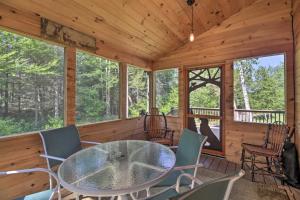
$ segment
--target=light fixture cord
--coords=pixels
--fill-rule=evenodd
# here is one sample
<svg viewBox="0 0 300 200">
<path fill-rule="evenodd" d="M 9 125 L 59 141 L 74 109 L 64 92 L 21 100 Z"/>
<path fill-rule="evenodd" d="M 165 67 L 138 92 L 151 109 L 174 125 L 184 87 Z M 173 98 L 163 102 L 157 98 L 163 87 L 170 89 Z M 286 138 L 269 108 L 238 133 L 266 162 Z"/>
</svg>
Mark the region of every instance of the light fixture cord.
<svg viewBox="0 0 300 200">
<path fill-rule="evenodd" d="M 193 9 L 193 5 L 191 5 L 192 9 L 192 34 L 194 31 L 194 23 L 193 20 L 194 22 Z"/>
</svg>

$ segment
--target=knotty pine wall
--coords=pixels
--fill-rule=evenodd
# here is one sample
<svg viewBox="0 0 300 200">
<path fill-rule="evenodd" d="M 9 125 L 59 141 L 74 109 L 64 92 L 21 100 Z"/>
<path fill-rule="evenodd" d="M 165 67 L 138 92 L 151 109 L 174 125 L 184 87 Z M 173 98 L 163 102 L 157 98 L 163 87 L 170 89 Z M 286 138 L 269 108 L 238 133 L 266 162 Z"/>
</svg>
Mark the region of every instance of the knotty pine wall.
<svg viewBox="0 0 300 200">
<path fill-rule="evenodd" d="M 9 170 L 39 167 L 46 167 L 45 160 L 39 156 L 43 151 L 42 144 L 38 132 L 30 133 L 0 138 L 0 170 Z M 85 125 L 79 126 L 80 135 L 83 140 L 88 140 L 102 142 L 124 139 L 144 139 L 143 130 L 143 119 L 138 118 L 126 119 L 126 96 L 124 92 L 120 95 L 120 112 L 120 120 Z M 0 177 L 0 200 L 11 199 L 39 191 L 48 187 L 48 176 L 40 173 L 26 174 Z M 27 13 L 4 5 L 0 3 L 0 28 L 6 30 L 12 31 L 24 35 L 40 39 L 40 16 L 31 13 Z M 75 124 L 75 109 L 76 53 L 76 49 L 71 47 L 65 47 L 65 70 L 66 75 L 65 86 L 65 124 Z M 151 66 L 149 62 L 133 55 L 118 51 L 97 41 L 99 49 L 95 54 L 108 58 L 116 60 L 120 62 L 121 73 L 123 73 L 119 91 L 126 91 L 126 80 L 124 76 L 126 64 L 127 63 L 142 67 L 146 70 L 151 70 Z"/>
<path fill-rule="evenodd" d="M 8 170 L 41 167 L 47 168 L 45 160 L 39 156 L 43 151 L 41 139 L 38 133 L 30 133 L 16 136 L 1 138 L 0 141 L 0 170 Z M 139 134 L 143 131 L 143 120 L 138 118 L 128 119 L 81 126 L 79 128 L 80 135 L 82 140 L 86 140 L 102 142 L 125 139 L 144 139 L 143 134 Z M 40 173 L 33 173 L 29 174 L 5 176 L 0 178 L 0 187 L 1 185 L 0 196 L 1 200 L 11 199 L 46 189 L 48 186 L 48 175 Z"/>
<path fill-rule="evenodd" d="M 161 69 L 179 66 L 179 104 L 180 111 L 178 117 L 168 117 L 170 127 L 176 130 L 175 141 L 179 138 L 181 130 L 184 126 L 184 109 L 186 105 L 185 86 L 186 69 L 190 66 L 198 66 L 219 63 L 225 64 L 224 77 L 225 113 L 224 117 L 225 135 L 225 155 L 230 160 L 239 162 L 241 142 L 247 142 L 260 143 L 266 129 L 264 125 L 233 122 L 233 93 L 232 70 L 232 60 L 237 58 L 287 52 L 287 71 L 286 75 L 287 85 L 287 103 L 288 121 L 290 125 L 294 125 L 294 107 L 292 35 L 290 12 L 291 0 L 258 0 L 254 4 L 229 18 L 222 23 L 196 38 L 193 44 L 188 44 L 169 54 L 155 63 L 155 69 Z M 0 139 L 0 170 L 27 168 L 40 166 L 45 167 L 45 161 L 38 156 L 42 151 L 41 141 L 36 133 Z M 106 141 L 129 138 L 144 138 L 140 133 L 143 125 L 138 118 L 132 119 L 123 119 L 111 122 L 86 125 L 79 128 L 83 140 Z M 46 187 L 49 176 L 37 174 L 17 175 L 13 177 L 0 177 L 0 199 L 10 199 L 22 195 L 38 191 Z M 26 13 L 7 6 L 0 5 L 0 27 L 40 38 L 40 17 L 31 13 Z M 104 45 L 96 53 L 102 56 L 143 67 L 149 70 L 149 63 L 133 55 L 126 54 L 126 52 L 119 52 Z M 74 76 L 68 76 L 67 97 L 66 120 L 69 125 L 74 122 L 74 113 L 74 92 Z M 76 72 L 72 67 L 74 60 L 67 60 L 69 74 Z M 299 41 L 297 47 L 297 66 L 299 66 L 299 45 Z M 74 54 L 74 50 L 67 48 L 66 54 Z M 297 30 L 297 42 L 299 39 L 299 24 Z M 296 79 L 297 84 L 300 84 L 300 79 Z M 296 100 L 300 102 L 300 95 Z"/>
<path fill-rule="evenodd" d="M 219 25 L 197 37 L 193 43 L 189 43 L 165 56 L 154 63 L 154 70 L 164 69 L 179 66 L 183 72 L 190 67 L 203 66 L 221 64 L 225 65 L 223 85 L 224 83 L 224 116 L 223 118 L 225 133 L 225 157 L 230 160 L 239 163 L 242 142 L 247 142 L 257 144 L 262 144 L 264 135 L 267 129 L 267 125 L 233 122 L 233 70 L 232 65 L 234 59 L 274 54 L 279 53 L 286 53 L 286 99 L 287 121 L 290 126 L 294 126 L 294 84 L 293 61 L 293 54 L 292 23 L 290 14 L 292 7 L 292 0 L 258 0 L 250 6 L 242 10 L 238 13 L 232 16 Z M 185 86 L 180 86 L 181 94 L 181 100 L 186 101 L 185 90 Z M 181 109 L 185 108 L 186 102 L 180 102 Z M 181 110 L 180 121 L 184 121 L 184 114 Z M 184 85 L 184 80 L 179 82 Z"/>
<path fill-rule="evenodd" d="M 296 104 L 295 115 L 296 135 L 295 133 L 297 146 L 298 148 L 298 153 L 300 150 L 300 0 L 295 0 L 294 3 L 294 13 L 293 11 L 294 17 L 294 34 L 295 42 L 294 40 L 295 48 L 295 102 Z"/>
</svg>

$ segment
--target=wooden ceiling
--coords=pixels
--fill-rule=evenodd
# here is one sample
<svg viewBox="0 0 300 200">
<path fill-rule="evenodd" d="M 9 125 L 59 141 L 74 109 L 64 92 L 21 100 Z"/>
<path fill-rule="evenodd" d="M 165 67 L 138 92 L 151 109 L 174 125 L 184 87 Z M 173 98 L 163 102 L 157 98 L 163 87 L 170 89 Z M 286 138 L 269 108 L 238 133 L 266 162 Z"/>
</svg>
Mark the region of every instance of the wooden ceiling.
<svg viewBox="0 0 300 200">
<path fill-rule="evenodd" d="M 47 18 L 82 32 L 96 37 L 101 43 L 132 55 L 135 55 L 146 60 L 156 60 L 169 52 L 182 46 L 187 42 L 190 29 L 191 15 L 191 8 L 187 6 L 185 0 L 83 0 L 0 0 L 3 3 L 11 7 L 34 13 L 39 16 Z M 194 13 L 195 36 L 200 35 L 215 26 L 219 25 L 226 19 L 252 4 L 255 0 L 196 0 Z"/>
</svg>

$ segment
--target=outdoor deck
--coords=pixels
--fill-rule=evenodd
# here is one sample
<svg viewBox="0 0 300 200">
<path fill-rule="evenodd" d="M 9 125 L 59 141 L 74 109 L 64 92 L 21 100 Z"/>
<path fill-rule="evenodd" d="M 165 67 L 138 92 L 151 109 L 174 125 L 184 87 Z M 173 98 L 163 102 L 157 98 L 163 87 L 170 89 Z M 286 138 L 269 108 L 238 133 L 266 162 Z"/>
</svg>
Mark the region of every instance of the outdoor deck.
<svg viewBox="0 0 300 200">
<path fill-rule="evenodd" d="M 205 154 L 201 157 L 200 162 L 205 166 L 203 167 L 218 172 L 229 174 L 236 172 L 241 168 L 238 164 L 228 161 L 225 159 L 208 155 Z M 255 176 L 255 180 L 258 184 L 259 183 L 270 185 L 275 187 L 273 188 L 278 188 L 285 189 L 286 192 L 290 199 L 291 200 L 299 200 L 300 198 L 300 190 L 295 189 L 291 187 L 285 185 L 285 186 L 281 185 L 281 181 L 277 179 L 270 176 L 262 175 L 257 175 Z M 248 170 L 246 168 L 246 173 L 244 177 L 246 179 L 250 181 L 251 181 L 250 174 Z"/>
</svg>

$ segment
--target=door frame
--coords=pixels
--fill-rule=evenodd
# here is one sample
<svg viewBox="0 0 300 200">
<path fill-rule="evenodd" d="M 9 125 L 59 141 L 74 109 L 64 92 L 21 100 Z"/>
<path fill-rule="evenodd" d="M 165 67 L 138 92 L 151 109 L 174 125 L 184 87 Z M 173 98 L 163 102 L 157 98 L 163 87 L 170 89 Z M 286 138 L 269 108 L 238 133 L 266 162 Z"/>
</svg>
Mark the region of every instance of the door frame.
<svg viewBox="0 0 300 200">
<path fill-rule="evenodd" d="M 221 130 L 220 138 L 221 138 L 222 151 L 213 150 L 209 149 L 204 149 L 203 147 L 203 153 L 224 157 L 226 149 L 225 148 L 225 98 L 224 94 L 225 88 L 225 79 L 224 81 L 225 75 L 225 64 L 223 63 L 221 64 L 203 65 L 197 66 L 193 66 L 184 68 L 184 74 L 183 72 L 184 78 L 185 89 L 184 96 L 185 96 L 184 101 L 183 118 L 184 116 L 184 127 L 187 128 L 188 120 L 189 117 L 194 116 L 194 117 L 205 116 L 203 115 L 192 115 L 188 113 L 189 101 L 189 71 L 194 70 L 206 68 L 214 68 L 219 67 L 221 72 L 221 77 L 220 98 L 220 117 L 214 116 L 207 116 L 213 118 L 218 119 L 220 120 Z"/>
</svg>

